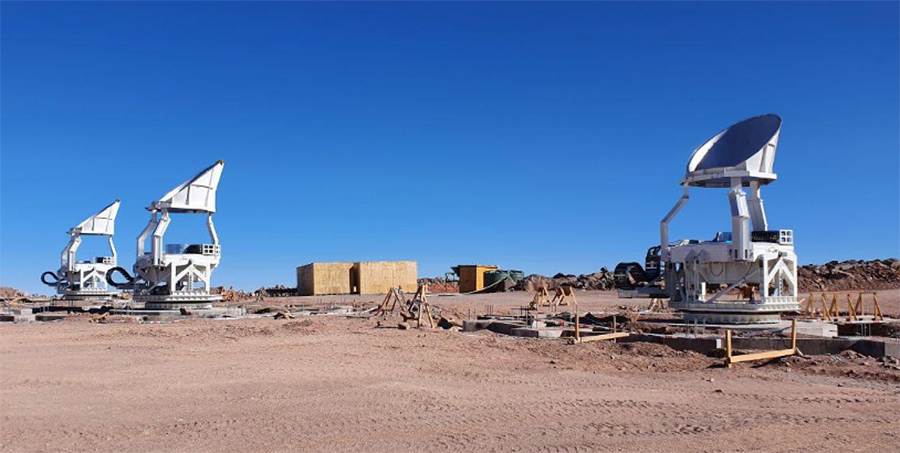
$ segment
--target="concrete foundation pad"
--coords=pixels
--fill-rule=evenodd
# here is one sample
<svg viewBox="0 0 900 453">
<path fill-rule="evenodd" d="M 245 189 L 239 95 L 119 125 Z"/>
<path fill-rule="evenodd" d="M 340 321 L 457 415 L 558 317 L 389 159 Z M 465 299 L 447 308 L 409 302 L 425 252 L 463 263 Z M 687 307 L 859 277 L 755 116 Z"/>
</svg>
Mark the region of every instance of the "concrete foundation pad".
<svg viewBox="0 0 900 453">
<path fill-rule="evenodd" d="M 805 355 L 820 355 L 837 354 L 846 350 L 852 350 L 861 354 L 873 357 L 900 357 L 900 340 L 863 338 L 846 338 L 842 337 L 830 338 L 797 338 L 797 347 Z M 634 334 L 629 337 L 620 341 L 627 342 L 643 341 L 664 344 L 677 350 L 690 350 L 704 354 L 716 349 L 725 347 L 723 337 L 707 336 L 690 337 L 653 334 Z M 753 337 L 749 338 L 732 337 L 732 346 L 736 349 L 767 350 L 790 349 L 790 338 Z"/>
<path fill-rule="evenodd" d="M 834 338 L 797 338 L 797 347 L 805 355 L 818 355 L 837 354 L 846 350 L 851 350 L 861 354 L 873 357 L 900 357 L 900 340 L 866 338 L 854 337 L 838 337 Z M 784 349 L 790 347 L 790 340 L 786 338 L 732 338 L 733 348 L 744 349 L 754 349 L 765 350 Z"/>
<path fill-rule="evenodd" d="M 0 316 L 0 322 L 25 323 L 31 322 L 35 321 L 35 315 L 31 314 L 20 314 L 6 313 L 2 313 Z"/>
<path fill-rule="evenodd" d="M 797 338 L 798 349 L 805 355 L 817 355 L 836 354 L 846 350 L 850 350 L 873 357 L 900 357 L 900 340 L 853 337 L 827 337 L 835 330 L 833 324 L 819 322 L 808 323 L 798 323 L 798 331 L 821 335 L 819 338 Z M 677 350 L 688 350 L 706 354 L 716 349 L 724 348 L 725 342 L 723 336 L 715 335 L 670 335 L 645 333 L 633 334 L 626 338 L 619 339 L 620 342 L 647 342 L 663 344 Z M 560 338 L 571 333 L 572 328 L 530 328 L 521 323 L 505 322 L 493 320 L 466 320 L 462 330 L 469 332 L 484 329 L 507 335 L 535 338 Z M 766 350 L 786 349 L 790 347 L 790 339 L 786 337 L 741 337 L 735 336 L 732 340 L 733 347 L 737 349 Z M 789 325 L 784 327 L 789 330 Z"/>
<path fill-rule="evenodd" d="M 488 326 L 494 321 L 488 320 L 463 320 L 463 326 L 462 330 L 465 332 L 472 332 L 480 330 L 488 329 Z"/>
<path fill-rule="evenodd" d="M 679 323 L 667 323 L 671 326 L 686 328 L 690 330 L 696 328 L 702 332 L 706 329 L 727 329 L 736 332 L 761 331 L 774 331 L 781 330 L 789 334 L 791 327 L 791 320 L 781 320 L 776 323 L 746 324 L 705 324 Z M 797 334 L 830 338 L 838 336 L 838 326 L 833 323 L 816 320 L 799 320 L 797 324 Z"/>
<path fill-rule="evenodd" d="M 48 312 L 46 313 L 41 313 L 35 314 L 35 320 L 41 322 L 49 322 L 61 320 L 66 318 L 70 315 L 68 313 L 52 312 Z"/>
<path fill-rule="evenodd" d="M 561 338 L 564 329 L 559 328 L 555 329 L 549 328 L 539 328 L 519 327 L 521 328 L 512 329 L 511 335 L 515 336 L 533 338 Z"/>
<path fill-rule="evenodd" d="M 833 338 L 838 336 L 838 326 L 834 324 L 818 321 L 797 321 L 797 331 L 798 335 L 816 336 L 820 337 Z M 788 321 L 782 321 L 778 327 L 785 327 L 789 333 L 792 324 Z"/>
</svg>

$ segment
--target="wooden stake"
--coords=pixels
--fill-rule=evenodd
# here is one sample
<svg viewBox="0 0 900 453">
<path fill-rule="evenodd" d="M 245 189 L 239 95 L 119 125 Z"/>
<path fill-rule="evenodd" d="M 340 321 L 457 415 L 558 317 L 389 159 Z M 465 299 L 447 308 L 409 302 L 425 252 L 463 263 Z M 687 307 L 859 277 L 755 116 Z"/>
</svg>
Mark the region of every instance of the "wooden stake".
<svg viewBox="0 0 900 453">
<path fill-rule="evenodd" d="M 731 330 L 726 330 L 726 364 L 727 368 L 732 368 L 732 362 L 733 364 L 732 355 L 732 345 Z"/>
<path fill-rule="evenodd" d="M 792 348 L 794 354 L 796 354 L 797 348 L 797 321 L 796 319 L 792 319 L 792 323 L 791 344 L 791 350 Z"/>
<path fill-rule="evenodd" d="M 615 335 L 617 331 L 617 315 L 615 314 L 613 315 L 612 328 L 612 335 Z M 612 337 L 614 343 L 616 342 L 616 338 L 619 338 L 617 337 Z"/>
<path fill-rule="evenodd" d="M 815 298 L 814 293 L 810 292 L 809 296 L 806 301 L 803 311 L 805 318 L 814 318 L 814 306 L 813 306 Z"/>
<path fill-rule="evenodd" d="M 580 330 L 580 318 L 576 307 L 575 314 L 575 335 L 576 341 L 580 342 L 581 341 Z"/>
<path fill-rule="evenodd" d="M 827 302 L 827 294 L 823 293 L 822 294 L 822 295 L 823 318 L 829 321 L 831 320 L 831 309 L 828 307 Z"/>
<path fill-rule="evenodd" d="M 878 302 L 877 294 L 873 292 L 872 294 L 873 296 L 874 303 L 873 310 L 874 318 L 877 320 L 883 320 L 884 318 Z M 859 296 L 862 297 L 862 295 Z"/>
</svg>

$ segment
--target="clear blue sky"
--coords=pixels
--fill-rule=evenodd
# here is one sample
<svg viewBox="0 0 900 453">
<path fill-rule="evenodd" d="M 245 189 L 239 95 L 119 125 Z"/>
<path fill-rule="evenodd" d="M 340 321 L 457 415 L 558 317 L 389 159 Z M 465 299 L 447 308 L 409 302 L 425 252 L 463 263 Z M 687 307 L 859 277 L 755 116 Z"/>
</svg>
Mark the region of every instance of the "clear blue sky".
<svg viewBox="0 0 900 453">
<path fill-rule="evenodd" d="M 123 267 L 134 264 L 135 238 L 148 220 L 146 205 L 218 158 L 226 160 L 216 217 L 224 257 L 213 284 L 247 288 L 295 282 L 294 267 L 312 261 L 417 259 L 421 276 L 444 274 L 454 263 L 493 263 L 531 273 L 588 273 L 623 260 L 641 260 L 647 248 L 658 242 L 658 222 L 681 195 L 678 184 L 692 150 L 710 136 L 739 119 L 772 111 L 785 119 L 775 168 L 780 178 L 763 192 L 772 228 L 793 228 L 801 262 L 896 257 L 900 251 L 900 124 L 898 3 L 435 3 L 2 3 L 0 18 L 0 283 L 47 294 L 38 275 L 58 267 L 66 230 L 118 197 L 122 200 L 115 237 Z M 708 238 L 730 227 L 726 190 L 699 189 L 673 226 L 672 237 Z M 204 219 L 178 216 L 169 230 L 169 242 L 205 242 Z M 106 249 L 102 240 L 86 240 L 79 257 L 87 259 Z"/>
</svg>

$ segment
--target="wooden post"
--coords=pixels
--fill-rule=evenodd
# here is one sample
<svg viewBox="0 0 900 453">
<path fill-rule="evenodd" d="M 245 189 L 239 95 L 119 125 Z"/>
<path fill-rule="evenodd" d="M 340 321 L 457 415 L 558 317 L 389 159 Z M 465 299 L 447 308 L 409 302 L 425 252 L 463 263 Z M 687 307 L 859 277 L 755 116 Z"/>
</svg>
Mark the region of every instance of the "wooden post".
<svg viewBox="0 0 900 453">
<path fill-rule="evenodd" d="M 577 308 L 576 306 L 575 315 L 575 332 L 576 342 L 580 342 L 581 341 L 580 332 L 580 319 Z"/>
<path fill-rule="evenodd" d="M 614 314 L 613 317 L 612 328 L 612 332 L 613 334 L 617 333 L 617 314 Z M 613 339 L 613 343 L 616 343 L 617 341 L 614 337 Z"/>
<path fill-rule="evenodd" d="M 796 319 L 792 319 L 792 324 L 791 343 L 791 347 L 794 352 L 795 355 L 797 351 L 797 321 Z"/>
<path fill-rule="evenodd" d="M 432 329 L 436 327 L 435 324 L 433 314 L 429 304 L 425 303 L 424 305 L 427 311 L 427 314 L 430 326 Z"/>
<path fill-rule="evenodd" d="M 731 330 L 726 330 L 726 360 L 727 368 L 732 368 L 732 345 Z"/>
</svg>

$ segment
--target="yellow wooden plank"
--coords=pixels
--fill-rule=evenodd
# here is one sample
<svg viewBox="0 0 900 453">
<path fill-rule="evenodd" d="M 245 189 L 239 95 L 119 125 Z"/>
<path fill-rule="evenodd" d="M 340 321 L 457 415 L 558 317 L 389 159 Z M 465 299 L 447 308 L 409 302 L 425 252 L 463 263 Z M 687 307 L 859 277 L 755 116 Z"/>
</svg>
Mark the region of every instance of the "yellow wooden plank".
<svg viewBox="0 0 900 453">
<path fill-rule="evenodd" d="M 731 331 L 726 329 L 726 350 L 725 365 L 730 369 L 733 363 L 745 362 L 747 361 L 771 359 L 790 356 L 797 354 L 797 336 L 796 319 L 793 319 L 791 329 L 791 343 L 792 347 L 789 349 L 777 350 L 754 353 L 744 354 L 737 356 L 733 355 L 731 336 Z"/>
<path fill-rule="evenodd" d="M 599 341 L 615 339 L 628 337 L 630 334 L 627 332 L 618 332 L 614 333 L 604 334 L 599 335 L 581 336 L 579 342 L 583 343 L 586 342 Z"/>
<path fill-rule="evenodd" d="M 796 354 L 796 349 L 786 349 L 782 350 L 767 351 L 756 353 L 744 354 L 727 358 L 728 363 L 734 363 L 758 360 L 772 359 L 777 358 L 791 356 Z"/>
</svg>

